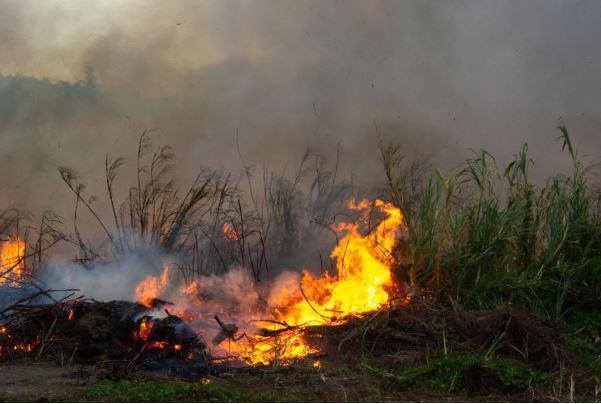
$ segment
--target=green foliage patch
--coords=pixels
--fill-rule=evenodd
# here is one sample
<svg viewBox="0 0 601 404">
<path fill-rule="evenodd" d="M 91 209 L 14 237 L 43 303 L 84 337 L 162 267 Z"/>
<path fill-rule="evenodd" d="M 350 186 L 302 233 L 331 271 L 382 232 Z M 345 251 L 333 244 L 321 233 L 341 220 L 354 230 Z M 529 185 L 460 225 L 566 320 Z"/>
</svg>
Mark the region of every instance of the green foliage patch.
<svg viewBox="0 0 601 404">
<path fill-rule="evenodd" d="M 414 366 L 407 366 L 394 376 L 394 384 L 397 389 L 404 391 L 419 387 L 425 387 L 448 393 L 512 392 L 525 389 L 530 386 L 545 383 L 546 376 L 542 373 L 521 363 L 504 359 L 494 358 L 488 358 L 478 355 L 449 355 L 440 357 L 426 363 Z"/>
<path fill-rule="evenodd" d="M 488 309 L 504 302 L 529 309 L 543 317 L 559 320 L 570 310 L 583 310 L 601 305 L 601 192 L 593 181 L 593 168 L 583 164 L 564 125 L 559 125 L 562 148 L 572 163 L 571 172 L 554 174 L 542 184 L 531 181 L 532 160 L 526 144 L 504 169 L 499 169 L 493 156 L 485 150 L 479 151 L 459 168 L 449 173 L 434 169 L 432 174 L 416 173 L 415 164 L 406 165 L 400 145 L 382 144 L 381 155 L 388 183 L 389 197 L 405 214 L 407 256 L 410 266 L 408 277 L 412 290 L 439 302 L 467 308 Z"/>
<path fill-rule="evenodd" d="M 246 397 L 238 391 L 211 384 L 193 383 L 187 383 L 179 381 L 140 381 L 121 380 L 117 381 L 104 381 L 83 390 L 82 397 L 85 400 L 96 400 L 122 402 L 137 402 L 198 401 L 233 402 L 246 401 Z"/>
</svg>

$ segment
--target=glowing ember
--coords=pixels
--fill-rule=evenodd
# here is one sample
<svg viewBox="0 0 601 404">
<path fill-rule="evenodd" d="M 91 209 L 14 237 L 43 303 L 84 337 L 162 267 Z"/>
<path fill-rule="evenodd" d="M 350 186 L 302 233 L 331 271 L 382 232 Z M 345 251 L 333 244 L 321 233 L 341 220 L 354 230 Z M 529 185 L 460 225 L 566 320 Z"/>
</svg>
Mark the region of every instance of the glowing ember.
<svg viewBox="0 0 601 404">
<path fill-rule="evenodd" d="M 154 325 L 154 322 L 153 322 L 147 318 L 143 318 L 140 323 L 140 324 L 137 337 L 143 341 L 147 341 Z"/>
<path fill-rule="evenodd" d="M 226 222 L 223 226 L 223 233 L 224 237 L 232 241 L 238 241 L 239 237 L 238 238 L 238 234 L 232 224 Z"/>
<path fill-rule="evenodd" d="M 169 266 L 164 266 L 161 276 L 156 276 L 150 275 L 143 279 L 135 288 L 135 296 L 138 301 L 148 307 L 152 307 L 150 303 L 154 298 L 158 297 L 169 284 Z"/>
<path fill-rule="evenodd" d="M 69 312 L 68 319 L 69 321 L 73 320 L 74 316 L 74 310 L 71 308 Z"/>
<path fill-rule="evenodd" d="M 163 349 L 167 347 L 168 346 L 168 342 L 162 341 L 155 341 L 147 345 L 146 349 Z"/>
<path fill-rule="evenodd" d="M 0 284 L 13 281 L 19 279 L 23 276 L 25 267 L 24 262 L 24 257 L 26 245 L 19 237 L 15 236 L 3 243 L 0 252 Z"/>
</svg>

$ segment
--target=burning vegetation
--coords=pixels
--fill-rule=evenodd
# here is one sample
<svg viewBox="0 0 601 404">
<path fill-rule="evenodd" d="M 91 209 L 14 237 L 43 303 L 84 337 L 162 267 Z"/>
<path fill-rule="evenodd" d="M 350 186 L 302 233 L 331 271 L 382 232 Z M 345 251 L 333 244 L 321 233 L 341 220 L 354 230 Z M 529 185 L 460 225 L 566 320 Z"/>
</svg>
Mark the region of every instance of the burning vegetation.
<svg viewBox="0 0 601 404">
<path fill-rule="evenodd" d="M 170 267 L 165 265 L 160 275 L 149 275 L 138 283 L 133 291 L 137 304 L 120 301 L 101 303 L 87 300 L 82 296 L 72 300 L 64 298 L 48 305 L 30 304 L 40 294 L 50 295 L 53 291 L 42 291 L 7 308 L 3 313 L 3 332 L 0 337 L 1 353 L 11 357 L 20 352 L 38 352 L 38 358 L 43 353 L 71 351 L 71 359 L 90 360 L 102 355 L 114 360 L 127 360 L 153 368 L 172 360 L 218 365 L 285 365 L 297 360 L 325 355 L 325 346 L 322 333 L 315 333 L 316 327 L 331 327 L 340 325 L 387 306 L 409 303 L 406 286 L 396 282 L 394 272 L 400 258 L 395 253 L 395 246 L 402 233 L 402 212 L 388 202 L 363 200 L 359 203 L 349 202 L 349 210 L 359 213 L 359 220 L 353 223 L 341 222 L 334 227 L 341 236 L 331 254 L 335 262 L 335 273 L 323 272 L 320 276 L 304 269 L 298 284 L 269 288 L 269 295 L 252 311 L 228 311 L 227 305 L 218 308 L 219 313 L 205 310 L 203 306 L 207 303 L 213 308 L 221 302 L 206 302 L 207 297 L 201 294 L 202 280 L 194 280 L 178 289 L 171 286 Z M 3 249 L 3 263 L 21 265 L 25 246 L 16 240 Z M 224 238 L 232 239 L 231 229 L 224 226 Z M 221 320 L 220 316 L 236 319 L 233 323 Z M 167 293 L 176 303 L 163 299 Z"/>
<path fill-rule="evenodd" d="M 468 161 L 465 169 L 452 178 L 437 172 L 428 181 L 408 180 L 417 166 L 403 167 L 398 147 L 388 145 L 381 148 L 389 191 L 386 197 L 359 200 L 320 163 L 309 193 L 299 192 L 309 156 L 305 156 L 293 181 L 266 175 L 262 204 L 251 190 L 251 203 L 244 203 L 238 186 L 213 173 L 201 172 L 187 192 L 179 193 L 168 176 L 172 155 L 169 148 L 158 148 L 144 165 L 151 146 L 146 134 L 140 139 L 138 177 L 124 204 L 117 208 L 114 184 L 123 159 L 106 159 L 107 191 L 113 226 L 106 224 L 84 193 L 85 187 L 73 170 L 61 169 L 61 174 L 76 200 L 75 235 L 61 234 L 50 223 L 59 223 L 49 215 L 31 246 L 13 232 L 2 242 L 0 287 L 23 292 L 0 310 L 0 361 L 22 356 L 59 358 L 70 362 L 110 364 L 125 376 L 137 369 L 150 369 L 187 377 L 204 377 L 225 370 L 283 369 L 301 365 L 322 377 L 329 362 L 352 363 L 368 360 L 371 368 L 430 364 L 429 355 L 481 355 L 457 376 L 461 380 L 492 376 L 485 364 L 494 356 L 524 364 L 537 371 L 555 373 L 579 363 L 562 334 L 568 309 L 578 314 L 589 304 L 599 303 L 599 283 L 593 268 L 598 257 L 601 223 L 590 186 L 564 127 L 564 145 L 575 163 L 572 177 L 556 176 L 541 191 L 529 182 L 527 148 L 504 171 L 510 189 L 502 196 L 495 193 L 488 153 Z M 121 300 L 99 301 L 74 289 L 51 288 L 35 279 L 44 272 L 44 252 L 60 240 L 77 247 L 76 271 L 63 278 L 84 279 L 80 274 L 106 274 L 90 284 L 127 288 Z M 77 210 L 86 209 L 108 238 L 96 247 L 84 238 L 77 225 Z M 298 269 L 288 263 L 316 242 L 330 250 L 317 267 Z M 146 268 L 129 281 L 124 271 L 133 270 L 124 258 L 144 256 Z M 384 372 L 381 376 L 404 385 L 402 379 Z M 597 348 L 583 343 L 590 355 Z M 298 224 L 309 217 L 310 227 Z M 504 382 L 498 374 L 493 384 Z"/>
<path fill-rule="evenodd" d="M 25 243 L 17 236 L 11 236 L 8 240 L 2 243 L 0 253 L 0 284 L 18 284 L 18 282 L 23 277 L 25 270 L 25 264 L 24 260 L 25 254 Z"/>
</svg>

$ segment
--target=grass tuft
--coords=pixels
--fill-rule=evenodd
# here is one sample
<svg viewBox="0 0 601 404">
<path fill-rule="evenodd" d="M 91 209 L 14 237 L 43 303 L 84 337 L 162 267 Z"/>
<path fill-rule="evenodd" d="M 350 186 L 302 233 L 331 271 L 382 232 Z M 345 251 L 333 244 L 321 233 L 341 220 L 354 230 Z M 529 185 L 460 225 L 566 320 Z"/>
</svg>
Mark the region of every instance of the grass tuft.
<svg viewBox="0 0 601 404">
<path fill-rule="evenodd" d="M 208 401 L 223 402 L 238 402 L 247 400 L 243 394 L 235 390 L 209 384 L 195 383 L 187 383 L 179 381 L 138 381 L 121 380 L 117 381 L 104 381 L 83 390 L 81 399 L 111 402 L 157 402 L 180 401 L 192 402 L 199 401 L 204 402 Z"/>
</svg>

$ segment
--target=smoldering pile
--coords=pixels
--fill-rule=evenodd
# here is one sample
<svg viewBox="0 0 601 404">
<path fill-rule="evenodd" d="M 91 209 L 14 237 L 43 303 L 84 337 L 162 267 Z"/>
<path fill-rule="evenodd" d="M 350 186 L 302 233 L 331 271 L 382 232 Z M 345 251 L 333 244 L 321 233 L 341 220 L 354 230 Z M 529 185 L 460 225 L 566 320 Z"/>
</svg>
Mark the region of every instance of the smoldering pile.
<svg viewBox="0 0 601 404">
<path fill-rule="evenodd" d="M 124 301 L 101 302 L 82 298 L 65 298 L 46 304 L 34 303 L 41 295 L 52 298 L 53 290 L 40 290 L 34 294 L 22 299 L 3 309 L 0 313 L 0 358 L 8 360 L 23 356 L 54 359 L 63 363 L 78 363 L 119 362 L 132 369 L 168 370 L 177 364 L 186 362 L 197 364 L 195 371 L 209 372 L 207 346 L 182 319 L 170 313 L 166 307 L 169 303 L 156 299 L 149 308 L 143 304 Z"/>
</svg>

